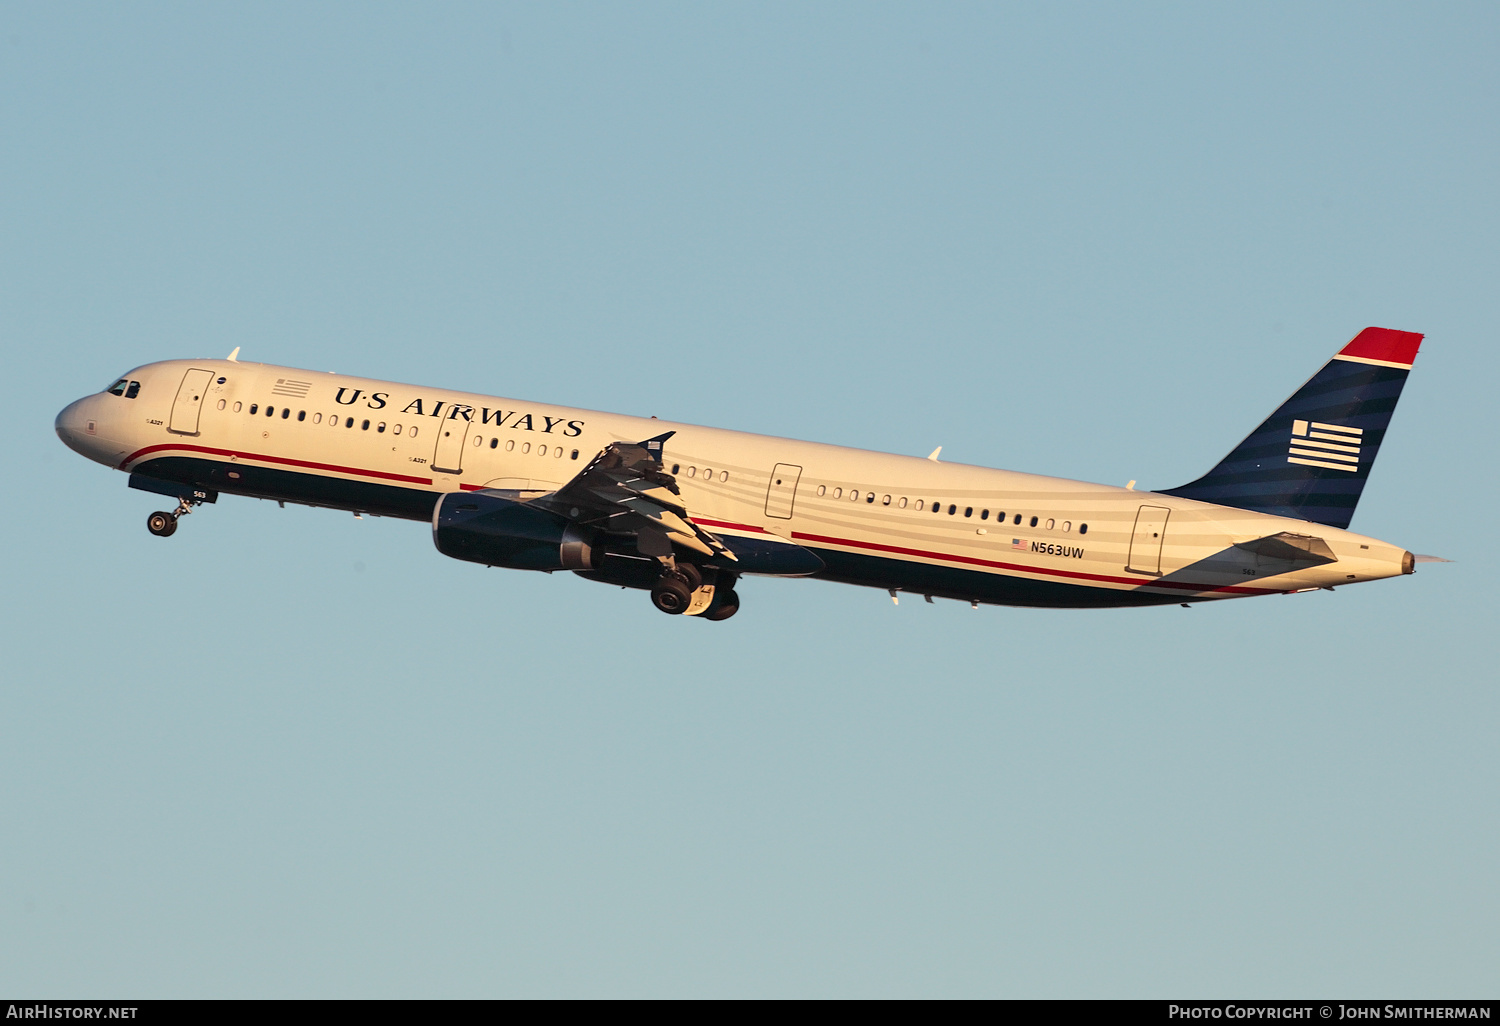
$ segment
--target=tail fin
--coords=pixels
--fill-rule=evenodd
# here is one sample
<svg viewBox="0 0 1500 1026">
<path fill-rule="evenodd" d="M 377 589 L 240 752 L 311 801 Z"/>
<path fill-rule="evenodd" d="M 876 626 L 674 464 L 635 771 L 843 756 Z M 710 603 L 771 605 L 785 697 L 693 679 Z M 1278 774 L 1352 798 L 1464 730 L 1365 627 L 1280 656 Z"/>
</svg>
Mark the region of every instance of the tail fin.
<svg viewBox="0 0 1500 1026">
<path fill-rule="evenodd" d="M 1347 528 L 1422 340 L 1422 334 L 1372 327 L 1364 329 L 1213 470 L 1187 485 L 1157 491 L 1171 495 Z"/>
</svg>

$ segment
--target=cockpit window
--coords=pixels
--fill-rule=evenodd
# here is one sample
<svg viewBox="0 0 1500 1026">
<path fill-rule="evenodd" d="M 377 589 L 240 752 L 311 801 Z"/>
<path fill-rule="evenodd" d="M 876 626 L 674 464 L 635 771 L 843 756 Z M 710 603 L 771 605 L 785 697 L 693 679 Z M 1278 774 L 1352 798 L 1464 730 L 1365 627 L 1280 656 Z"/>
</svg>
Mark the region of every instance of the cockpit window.
<svg viewBox="0 0 1500 1026">
<path fill-rule="evenodd" d="M 136 381 L 131 381 L 128 386 L 125 395 L 126 399 L 133 399 L 138 396 L 141 388 L 140 382 Z"/>
<path fill-rule="evenodd" d="M 106 393 L 119 396 L 123 395 L 128 384 L 128 379 L 122 378 L 117 381 L 106 390 Z"/>
</svg>

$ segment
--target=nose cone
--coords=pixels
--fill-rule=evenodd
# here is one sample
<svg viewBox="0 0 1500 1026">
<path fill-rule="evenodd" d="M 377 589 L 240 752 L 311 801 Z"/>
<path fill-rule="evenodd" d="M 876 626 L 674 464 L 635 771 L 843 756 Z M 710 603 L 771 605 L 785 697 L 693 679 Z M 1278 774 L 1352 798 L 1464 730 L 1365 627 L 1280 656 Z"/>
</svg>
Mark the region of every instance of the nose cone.
<svg viewBox="0 0 1500 1026">
<path fill-rule="evenodd" d="M 99 462 L 110 463 L 114 450 L 118 448 L 101 437 L 98 396 L 88 396 L 69 404 L 55 418 L 55 430 L 62 442 L 71 449 L 88 458 Z"/>
<path fill-rule="evenodd" d="M 85 431 L 83 410 L 89 399 L 80 399 L 66 406 L 56 417 L 54 426 L 56 432 L 65 445 L 78 452 L 85 454 L 79 437 Z"/>
</svg>

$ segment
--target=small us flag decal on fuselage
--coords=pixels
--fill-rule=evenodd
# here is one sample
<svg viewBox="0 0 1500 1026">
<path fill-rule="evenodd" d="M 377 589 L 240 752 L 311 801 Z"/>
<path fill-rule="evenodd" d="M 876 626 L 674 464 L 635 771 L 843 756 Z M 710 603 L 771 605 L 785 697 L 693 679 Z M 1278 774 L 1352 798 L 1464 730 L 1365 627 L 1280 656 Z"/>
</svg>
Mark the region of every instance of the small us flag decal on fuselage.
<svg viewBox="0 0 1500 1026">
<path fill-rule="evenodd" d="M 1363 429 L 1294 419 L 1288 457 L 1289 463 L 1357 473 Z"/>
<path fill-rule="evenodd" d="M 276 383 L 271 390 L 272 394 L 291 397 L 302 398 L 306 396 L 310 388 L 311 383 L 289 379 L 277 379 Z"/>
</svg>

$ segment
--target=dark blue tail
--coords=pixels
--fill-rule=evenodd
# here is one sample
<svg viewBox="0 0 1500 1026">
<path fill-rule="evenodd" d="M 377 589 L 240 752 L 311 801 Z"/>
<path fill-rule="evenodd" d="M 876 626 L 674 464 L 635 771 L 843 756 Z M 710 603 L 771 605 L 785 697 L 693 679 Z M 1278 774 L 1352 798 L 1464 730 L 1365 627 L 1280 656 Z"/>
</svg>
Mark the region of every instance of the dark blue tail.
<svg viewBox="0 0 1500 1026">
<path fill-rule="evenodd" d="M 1348 527 L 1423 336 L 1415 333 L 1373 327 L 1365 329 L 1208 474 L 1190 483 L 1160 493 L 1344 528 Z"/>
</svg>

